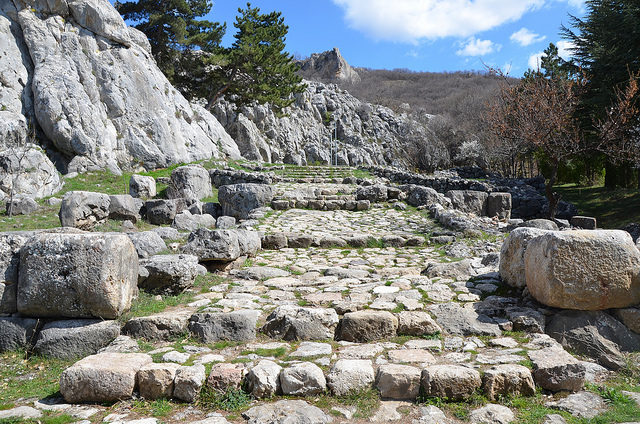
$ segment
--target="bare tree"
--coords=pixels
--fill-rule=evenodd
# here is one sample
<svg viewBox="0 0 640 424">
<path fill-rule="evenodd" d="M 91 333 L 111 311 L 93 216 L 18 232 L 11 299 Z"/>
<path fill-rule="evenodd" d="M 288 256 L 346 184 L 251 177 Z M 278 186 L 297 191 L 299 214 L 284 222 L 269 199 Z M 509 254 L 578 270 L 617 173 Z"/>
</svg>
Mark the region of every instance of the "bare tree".
<svg viewBox="0 0 640 424">
<path fill-rule="evenodd" d="M 491 103 L 488 109 L 487 120 L 491 132 L 507 146 L 507 150 L 516 149 L 511 153 L 525 155 L 534 153 L 539 161 L 543 161 L 548 165 L 545 170 L 546 194 L 549 204 L 548 217 L 553 220 L 561 196 L 553 190 L 557 177 L 560 164 L 574 155 L 584 150 L 584 137 L 574 117 L 579 104 L 579 94 L 583 84 L 582 79 L 551 79 L 535 73 L 515 84 L 511 84 L 506 81 L 502 83 L 498 94 Z"/>
<path fill-rule="evenodd" d="M 617 90 L 616 97 L 613 105 L 609 110 L 605 119 L 596 123 L 600 138 L 598 149 L 607 155 L 615 163 L 632 163 L 636 168 L 640 168 L 640 88 L 638 82 L 640 78 L 640 71 L 630 74 L 628 85 L 622 89 Z"/>
</svg>

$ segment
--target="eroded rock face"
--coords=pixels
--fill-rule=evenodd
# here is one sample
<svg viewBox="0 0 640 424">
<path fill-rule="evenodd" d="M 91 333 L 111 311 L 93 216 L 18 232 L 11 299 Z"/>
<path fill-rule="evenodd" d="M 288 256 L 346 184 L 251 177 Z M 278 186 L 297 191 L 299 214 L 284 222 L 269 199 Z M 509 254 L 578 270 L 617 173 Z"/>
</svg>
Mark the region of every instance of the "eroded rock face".
<svg viewBox="0 0 640 424">
<path fill-rule="evenodd" d="M 134 246 L 125 234 L 93 234 L 89 233 L 71 234 L 41 233 L 31 238 L 23 248 L 21 252 L 17 301 L 18 311 L 25 316 L 46 317 L 90 318 L 115 319 L 130 308 L 132 299 L 137 292 L 138 268 L 138 259 Z"/>
<path fill-rule="evenodd" d="M 21 123 L 32 121 L 41 130 L 42 144 L 51 145 L 64 156 L 68 171 L 82 171 L 107 167 L 114 171 L 140 164 L 150 168 L 214 157 L 228 156 L 239 157 L 237 146 L 213 116 L 202 108 L 191 104 L 173 88 L 156 65 L 149 51 L 149 43 L 142 34 L 127 27 L 120 15 L 107 0 L 41 1 L 3 1 L 0 12 L 1 51 L 9 53 L 0 68 L 7 81 L 0 90 L 0 108 L 15 115 L 0 115 L 0 128 L 25 128 Z M 19 130 L 11 132 L 21 138 L 26 131 Z"/>
<path fill-rule="evenodd" d="M 0 152 L 0 196 L 10 196 L 12 186 L 15 193 L 35 198 L 51 196 L 58 192 L 63 186 L 58 172 L 53 164 L 40 148 L 34 145 L 30 144 L 23 147 L 14 147 Z M 2 126 L 2 116 L 0 111 L 0 127 Z M 0 139 L 2 138 L 2 132 L 0 128 Z"/>
<path fill-rule="evenodd" d="M 566 309 L 585 310 L 603 310 L 613 308 L 623 308 L 640 303 L 640 253 L 627 232 L 616 230 L 550 232 L 530 240 L 525 255 L 525 277 L 527 286 L 532 296 L 545 305 Z"/>
</svg>

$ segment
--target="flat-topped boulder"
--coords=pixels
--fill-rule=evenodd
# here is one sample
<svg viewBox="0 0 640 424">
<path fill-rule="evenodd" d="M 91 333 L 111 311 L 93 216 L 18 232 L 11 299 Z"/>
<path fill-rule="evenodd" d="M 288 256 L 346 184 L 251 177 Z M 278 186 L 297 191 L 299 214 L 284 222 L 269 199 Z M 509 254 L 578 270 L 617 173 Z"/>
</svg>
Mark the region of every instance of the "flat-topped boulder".
<svg viewBox="0 0 640 424">
<path fill-rule="evenodd" d="M 530 293 L 537 300 L 545 305 L 564 309 L 587 310 L 602 310 L 632 306 L 640 303 L 640 254 L 628 232 L 617 230 L 581 230 L 577 231 L 549 232 L 529 241 L 525 256 L 525 280 Z"/>
<path fill-rule="evenodd" d="M 333 339 L 336 327 L 339 321 L 338 316 L 334 309 L 312 308 L 306 308 L 290 305 L 286 305 L 276 308 L 267 318 L 267 320 L 261 331 L 273 338 L 280 338 L 286 340 L 316 340 Z"/>
<path fill-rule="evenodd" d="M 91 402 L 96 403 L 117 401 L 131 398 L 136 384 L 136 374 L 143 366 L 152 363 L 152 357 L 146 354 L 132 353 L 128 354 L 118 353 L 102 353 L 95 355 L 89 356 L 77 362 L 63 372 L 60 378 L 60 391 L 66 401 L 70 403 L 78 403 Z"/>
<path fill-rule="evenodd" d="M 394 315 L 387 311 L 362 310 L 356 312 L 346 313 L 340 323 L 336 332 L 336 339 L 346 341 L 363 343 L 395 337 L 398 329 L 398 320 Z"/>
<path fill-rule="evenodd" d="M 202 228 L 195 231 L 189 235 L 187 244 L 182 248 L 183 252 L 189 254 L 197 256 L 200 262 L 214 261 L 227 262 L 235 260 L 242 256 L 254 256 L 261 247 L 261 238 L 259 233 L 254 231 L 237 229 L 229 230 L 210 230 Z"/>
<path fill-rule="evenodd" d="M 141 279 L 138 284 L 139 287 L 151 293 L 171 295 L 176 295 L 193 286 L 194 281 L 198 275 L 202 275 L 206 273 L 206 269 L 198 263 L 198 257 L 191 255 L 180 254 L 176 255 L 157 255 L 140 261 L 140 267 L 144 267 L 149 275 Z"/>
<path fill-rule="evenodd" d="M 487 215 L 487 205 L 488 193 L 484 192 L 469 190 L 452 190 L 445 193 L 445 196 L 450 199 L 454 208 L 464 212 L 473 213 L 479 216 Z"/>
<path fill-rule="evenodd" d="M 17 300 L 17 309 L 22 315 L 36 317 L 90 318 L 115 319 L 130 308 L 132 299 L 137 292 L 138 270 L 138 257 L 135 249 L 129 238 L 123 234 L 79 233 L 40 233 L 31 238 L 22 249 L 21 254 Z"/>
<path fill-rule="evenodd" d="M 60 224 L 64 227 L 73 227 L 85 230 L 91 230 L 97 225 L 106 222 L 109 216 L 110 201 L 110 196 L 106 194 L 83 191 L 72 191 L 65 194 L 62 200 L 59 213 Z"/>
<path fill-rule="evenodd" d="M 530 350 L 528 353 L 529 357 L 533 364 L 533 375 L 535 383 L 542 388 L 555 392 L 560 391 L 578 391 L 584 386 L 586 373 L 585 366 L 571 355 L 559 346 L 552 346 L 537 350 Z"/>
<path fill-rule="evenodd" d="M 227 185 L 220 187 L 218 197 L 223 209 L 223 215 L 227 216 L 231 216 L 239 220 L 248 218 L 249 213 L 253 210 L 262 207 L 270 205 L 273 199 L 273 189 L 270 185 L 248 183 L 246 184 L 239 184 Z"/>
<path fill-rule="evenodd" d="M 429 397 L 436 397 L 445 398 L 451 400 L 461 400 L 466 399 L 472 395 L 481 385 L 481 380 L 480 373 L 474 369 L 459 365 L 433 365 L 426 368 L 422 371 L 421 384 L 422 389 L 425 395 Z"/>
<path fill-rule="evenodd" d="M 211 180 L 209 173 L 205 168 L 199 165 L 188 165 L 176 168 L 171 174 L 170 181 L 167 191 L 167 197 L 170 199 L 182 198 L 199 200 L 213 196 Z"/>
</svg>

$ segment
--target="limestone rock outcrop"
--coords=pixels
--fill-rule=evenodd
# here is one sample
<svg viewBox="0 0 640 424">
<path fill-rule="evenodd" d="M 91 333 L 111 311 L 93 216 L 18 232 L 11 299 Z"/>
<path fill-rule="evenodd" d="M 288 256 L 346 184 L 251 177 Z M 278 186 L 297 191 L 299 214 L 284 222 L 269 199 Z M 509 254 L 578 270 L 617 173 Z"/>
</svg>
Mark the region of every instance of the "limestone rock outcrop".
<svg viewBox="0 0 640 424">
<path fill-rule="evenodd" d="M 107 168 L 115 172 L 139 166 L 154 168 L 179 163 L 224 156 L 239 157 L 239 152 L 234 142 L 212 115 L 199 106 L 191 104 L 172 86 L 156 65 L 150 53 L 148 40 L 138 31 L 128 27 L 108 0 L 64 0 L 58 1 L 26 0 L 3 0 L 0 4 L 0 51 L 3 57 L 0 70 L 4 82 L 0 86 L 0 131 L 11 133 L 8 142 L 15 145 L 25 141 L 28 126 L 35 130 L 38 142 L 56 157 L 62 169 L 71 172 Z"/>
<path fill-rule="evenodd" d="M 281 162 L 300 165 L 336 162 L 340 165 L 390 165 L 406 167 L 407 151 L 407 141 L 412 138 L 436 141 L 433 132 L 426 126 L 416 122 L 404 114 L 397 115 L 389 108 L 362 102 L 334 84 L 304 81 L 307 86 L 304 92 L 297 95 L 293 104 L 279 112 L 269 105 L 246 106 L 239 109 L 229 103 L 221 102 L 214 107 L 213 113 L 236 142 L 241 153 L 246 159 L 270 162 Z M 339 141 L 335 143 L 333 157 L 331 153 L 331 140 L 337 135 Z"/>
</svg>

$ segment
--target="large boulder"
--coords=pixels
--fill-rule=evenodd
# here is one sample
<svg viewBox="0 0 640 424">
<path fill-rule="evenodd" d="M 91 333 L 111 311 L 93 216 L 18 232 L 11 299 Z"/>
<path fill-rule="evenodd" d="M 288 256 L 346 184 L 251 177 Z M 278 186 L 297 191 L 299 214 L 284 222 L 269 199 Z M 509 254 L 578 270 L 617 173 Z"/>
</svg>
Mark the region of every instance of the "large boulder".
<svg viewBox="0 0 640 424">
<path fill-rule="evenodd" d="M 374 185 L 359 187 L 356 192 L 356 200 L 360 201 L 362 200 L 366 200 L 372 203 L 384 202 L 387 201 L 388 195 L 388 191 L 386 186 L 379 184 Z"/>
<path fill-rule="evenodd" d="M 223 209 L 223 215 L 227 216 L 231 216 L 239 220 L 248 218 L 249 213 L 253 210 L 258 208 L 270 205 L 273 199 L 273 190 L 271 186 L 259 184 L 235 184 L 220 187 L 218 197 L 220 203 Z"/>
<path fill-rule="evenodd" d="M 139 214 L 143 201 L 134 199 L 132 196 L 127 194 L 127 195 L 110 195 L 109 214 L 109 219 L 118 220 L 128 220 L 135 224 L 140 218 Z"/>
<path fill-rule="evenodd" d="M 174 385 L 174 381 L 177 369 L 181 367 L 179 364 L 169 363 L 152 363 L 142 367 L 137 373 L 136 380 L 140 396 L 147 400 L 166 399 L 173 397 Z"/>
<path fill-rule="evenodd" d="M 166 243 L 158 233 L 154 231 L 143 231 L 145 232 L 127 233 L 135 248 L 140 259 L 141 258 L 147 258 L 157 254 L 167 249 Z"/>
<path fill-rule="evenodd" d="M 155 197 L 157 193 L 156 181 L 153 177 L 134 174 L 131 176 L 129 184 L 129 193 L 132 197 L 146 199 Z"/>
<path fill-rule="evenodd" d="M 381 366 L 378 370 L 376 378 L 376 386 L 380 392 L 381 397 L 385 399 L 403 400 L 414 401 L 417 397 L 419 393 L 421 378 L 421 370 L 416 367 L 404 365 L 387 364 Z"/>
<path fill-rule="evenodd" d="M 102 353 L 84 358 L 65 370 L 60 377 L 60 391 L 66 401 L 70 403 L 78 403 L 89 402 L 94 403 L 113 402 L 131 398 L 136 384 L 136 374 L 142 367 L 151 363 L 153 359 L 149 355 L 137 353 L 130 354 L 114 353 Z"/>
<path fill-rule="evenodd" d="M 110 196 L 106 194 L 82 191 L 73 191 L 68 193 L 63 197 L 59 213 L 60 222 L 63 227 L 73 227 L 85 230 L 91 230 L 98 224 L 102 224 L 108 219 L 110 210 Z"/>
<path fill-rule="evenodd" d="M 169 185 L 167 189 L 167 198 L 172 199 L 178 198 L 195 199 L 199 200 L 213 196 L 211 180 L 209 173 L 205 168 L 199 165 L 189 165 L 176 168 L 172 173 Z"/>
<path fill-rule="evenodd" d="M 628 307 L 640 303 L 640 254 L 628 232 L 617 230 L 582 230 L 578 231 L 551 232 L 530 240 L 525 255 L 525 279 L 529 291 L 534 298 L 545 305 L 565 309 L 588 310 L 599 310 Z"/>
<path fill-rule="evenodd" d="M 280 382 L 280 374 L 282 370 L 282 367 L 274 362 L 269 360 L 261 360 L 257 365 L 250 369 L 246 377 L 246 387 L 247 391 L 257 398 L 266 398 L 271 397 L 279 392 L 281 387 Z"/>
<path fill-rule="evenodd" d="M 546 328 L 547 333 L 568 349 L 574 352 L 588 356 L 595 359 L 602 365 L 608 368 L 616 370 L 625 365 L 625 360 L 622 352 L 631 352 L 640 350 L 640 336 L 630 331 L 625 325 L 606 313 L 599 311 L 592 312 L 574 311 L 564 311 L 552 317 Z"/>
<path fill-rule="evenodd" d="M 489 193 L 487 201 L 487 208 L 486 212 L 487 216 L 492 217 L 497 217 L 498 219 L 507 220 L 511 218 L 512 202 L 512 195 L 509 193 Z"/>
<path fill-rule="evenodd" d="M 407 186 L 403 186 L 403 188 L 408 194 L 407 203 L 412 206 L 416 207 L 423 206 L 429 206 L 433 204 L 443 204 L 445 201 L 445 197 L 437 192 L 437 191 L 429 187 L 420 186 L 416 185 L 411 185 Z"/>
<path fill-rule="evenodd" d="M 140 267 L 144 267 L 149 275 L 140 280 L 138 286 L 143 289 L 152 293 L 170 295 L 176 295 L 181 293 L 192 286 L 197 276 L 206 273 L 206 269 L 198 264 L 198 258 L 194 256 L 181 254 L 182 255 L 157 255 L 140 261 Z"/>
<path fill-rule="evenodd" d="M 535 228 L 523 227 L 512 231 L 503 243 L 501 250 L 500 257 L 499 273 L 502 280 L 509 285 L 513 287 L 522 288 L 526 287 L 525 274 L 525 254 L 528 245 L 531 240 L 539 236 L 547 233 L 547 230 L 543 230 Z"/>
<path fill-rule="evenodd" d="M 34 348 L 34 352 L 42 356 L 63 359 L 75 359 L 95 354 L 101 349 L 109 345 L 120 333 L 120 325 L 114 321 L 88 320 L 65 320 L 46 323 L 39 332 Z"/>
<path fill-rule="evenodd" d="M 30 239 L 22 249 L 21 256 L 17 302 L 18 311 L 25 316 L 44 317 L 90 318 L 115 319 L 130 308 L 132 299 L 137 292 L 138 268 L 138 259 L 134 246 L 125 234 L 99 234 L 85 233 L 75 234 L 53 233 L 41 233 Z"/>
<path fill-rule="evenodd" d="M 187 244 L 182 248 L 183 252 L 189 254 L 197 256 L 200 262 L 213 261 L 229 262 L 237 259 L 242 256 L 254 256 L 261 247 L 261 238 L 258 232 L 247 230 L 218 230 L 198 229 L 189 235 Z"/>
<path fill-rule="evenodd" d="M 452 190 L 445 193 L 445 196 L 450 199 L 454 208 L 469 213 L 473 213 L 479 216 L 483 216 L 487 215 L 487 205 L 488 193 L 484 192 L 468 190 Z"/>
<path fill-rule="evenodd" d="M 261 331 L 273 338 L 279 338 L 290 341 L 297 340 L 316 340 L 333 339 L 335 330 L 338 323 L 338 316 L 334 309 L 308 308 L 299 307 L 291 305 L 285 305 L 277 308 L 267 317 L 267 320 Z"/>
<path fill-rule="evenodd" d="M 149 223 L 156 225 L 169 225 L 173 223 L 176 215 L 187 209 L 186 203 L 184 199 L 160 199 L 156 200 L 152 200 L 145 202 L 144 208 L 146 212 L 146 217 Z"/>
<path fill-rule="evenodd" d="M 535 386 L 531 372 L 527 367 L 515 364 L 501 364 L 486 370 L 483 375 L 483 389 L 489 400 L 494 401 L 498 399 L 502 396 L 531 396 L 535 394 Z"/>
<path fill-rule="evenodd" d="M 63 186 L 58 172 L 53 164 L 40 148 L 33 145 L 28 145 L 24 147 L 15 147 L 0 152 L 0 197 L 9 196 L 13 187 L 13 193 L 35 198 L 41 198 L 51 196 L 58 192 Z M 6 138 L 2 137 L 2 116 L 4 112 L 0 112 L 0 138 L 6 142 Z"/>
</svg>

